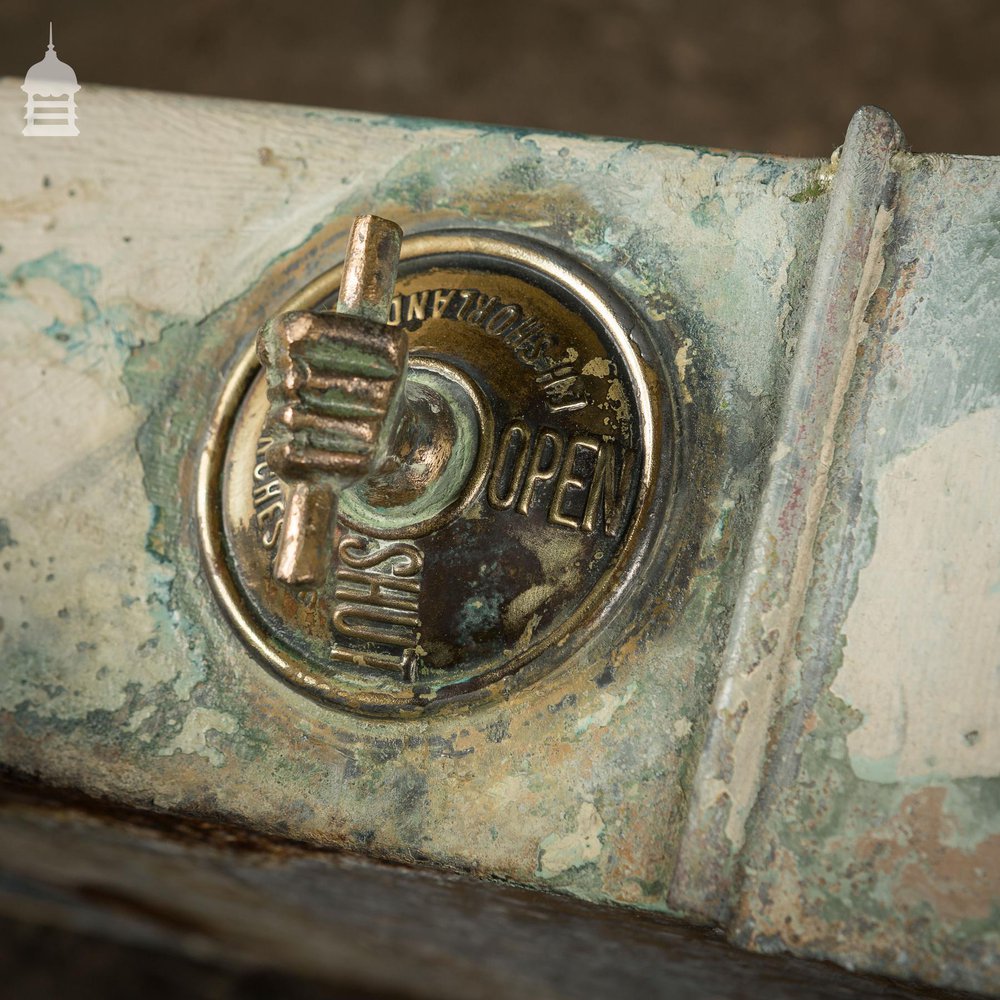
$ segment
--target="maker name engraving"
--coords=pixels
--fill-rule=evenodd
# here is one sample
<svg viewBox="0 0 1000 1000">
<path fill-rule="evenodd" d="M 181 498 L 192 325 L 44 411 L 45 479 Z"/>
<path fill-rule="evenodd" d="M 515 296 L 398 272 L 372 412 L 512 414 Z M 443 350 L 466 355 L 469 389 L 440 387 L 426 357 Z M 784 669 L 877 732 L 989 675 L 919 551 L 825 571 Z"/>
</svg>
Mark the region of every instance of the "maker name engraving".
<svg viewBox="0 0 1000 1000">
<path fill-rule="evenodd" d="M 428 318 L 447 318 L 474 326 L 489 336 L 496 337 L 509 347 L 518 362 L 536 373 L 535 380 L 546 399 L 546 404 L 551 413 L 583 409 L 589 404 L 578 383 L 581 373 L 574 362 L 558 359 L 566 357 L 558 335 L 539 318 L 530 314 L 520 304 L 508 302 L 474 288 L 440 288 L 397 295 L 392 301 L 388 325 L 420 324 Z"/>
</svg>

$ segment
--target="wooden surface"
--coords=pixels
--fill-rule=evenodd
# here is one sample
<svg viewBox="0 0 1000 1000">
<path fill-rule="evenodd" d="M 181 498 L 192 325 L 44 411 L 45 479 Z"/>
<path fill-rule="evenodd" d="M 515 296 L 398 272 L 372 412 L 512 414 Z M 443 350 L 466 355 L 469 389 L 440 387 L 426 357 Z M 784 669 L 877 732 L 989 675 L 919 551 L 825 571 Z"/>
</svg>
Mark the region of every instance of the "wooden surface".
<svg viewBox="0 0 1000 1000">
<path fill-rule="evenodd" d="M 0 913 L 35 922 L 36 932 L 0 919 L 0 974 L 20 1000 L 68 993 L 76 998 L 133 996 L 288 997 L 292 1000 L 368 996 L 466 1000 L 572 1000 L 632 997 L 732 1000 L 745 998 L 835 1000 L 866 997 L 899 1000 L 948 996 L 878 979 L 853 975 L 831 965 L 749 954 L 726 944 L 720 936 L 667 921 L 454 875 L 374 863 L 357 856 L 317 851 L 204 825 L 164 824 L 162 816 L 118 816 L 93 803 L 38 799 L 27 789 L 0 784 L 0 851 L 9 859 L 0 878 Z M 100 944 L 100 937 L 130 944 Z"/>
</svg>

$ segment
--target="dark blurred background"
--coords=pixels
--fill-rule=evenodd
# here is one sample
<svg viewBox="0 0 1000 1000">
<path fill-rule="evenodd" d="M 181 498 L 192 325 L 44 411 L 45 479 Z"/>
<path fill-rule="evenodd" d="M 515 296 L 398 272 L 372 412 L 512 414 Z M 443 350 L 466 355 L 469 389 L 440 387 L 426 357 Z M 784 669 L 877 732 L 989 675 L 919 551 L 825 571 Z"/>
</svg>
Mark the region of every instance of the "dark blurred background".
<svg viewBox="0 0 1000 1000">
<path fill-rule="evenodd" d="M 43 54 L 50 17 L 60 57 L 73 65 L 82 81 L 162 90 L 517 125 L 801 155 L 824 155 L 839 143 L 852 111 L 865 102 L 879 104 L 897 116 L 915 150 L 1000 154 L 1000 0 L 770 0 L 766 2 L 651 0 L 450 0 L 339 2 L 335 0 L 170 0 L 154 4 L 113 0 L 0 0 L 0 74 L 19 76 Z"/>
</svg>

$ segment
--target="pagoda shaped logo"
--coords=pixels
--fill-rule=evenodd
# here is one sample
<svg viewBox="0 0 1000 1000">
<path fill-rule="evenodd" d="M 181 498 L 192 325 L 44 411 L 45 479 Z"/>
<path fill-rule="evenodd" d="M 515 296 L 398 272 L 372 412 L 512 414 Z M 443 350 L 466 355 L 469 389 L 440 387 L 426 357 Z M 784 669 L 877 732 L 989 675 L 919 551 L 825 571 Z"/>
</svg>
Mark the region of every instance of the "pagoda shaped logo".
<svg viewBox="0 0 1000 1000">
<path fill-rule="evenodd" d="M 48 48 L 42 60 L 29 68 L 21 88 L 27 95 L 25 116 L 26 124 L 22 132 L 24 136 L 77 136 L 75 94 L 81 89 L 73 69 L 67 64 L 58 59 L 52 39 L 52 25 L 50 21 Z"/>
</svg>

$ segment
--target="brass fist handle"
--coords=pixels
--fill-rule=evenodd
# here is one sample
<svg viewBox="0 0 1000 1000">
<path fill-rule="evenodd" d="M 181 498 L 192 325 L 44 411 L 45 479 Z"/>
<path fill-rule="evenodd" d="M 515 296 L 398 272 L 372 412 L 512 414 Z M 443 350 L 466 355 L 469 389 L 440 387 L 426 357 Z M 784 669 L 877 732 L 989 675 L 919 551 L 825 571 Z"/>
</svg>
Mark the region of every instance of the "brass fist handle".
<svg viewBox="0 0 1000 1000">
<path fill-rule="evenodd" d="M 407 359 L 406 332 L 386 325 L 394 292 L 402 233 L 396 223 L 370 215 L 356 218 L 350 234 L 336 312 L 287 312 L 270 319 L 258 333 L 257 352 L 266 374 L 269 410 L 264 432 L 273 439 L 264 456 L 270 468 L 291 487 L 286 502 L 284 525 L 273 567 L 274 578 L 298 589 L 321 586 L 328 573 L 332 532 L 336 519 L 338 495 L 347 487 L 374 474 L 384 462 L 400 418 Z"/>
</svg>

